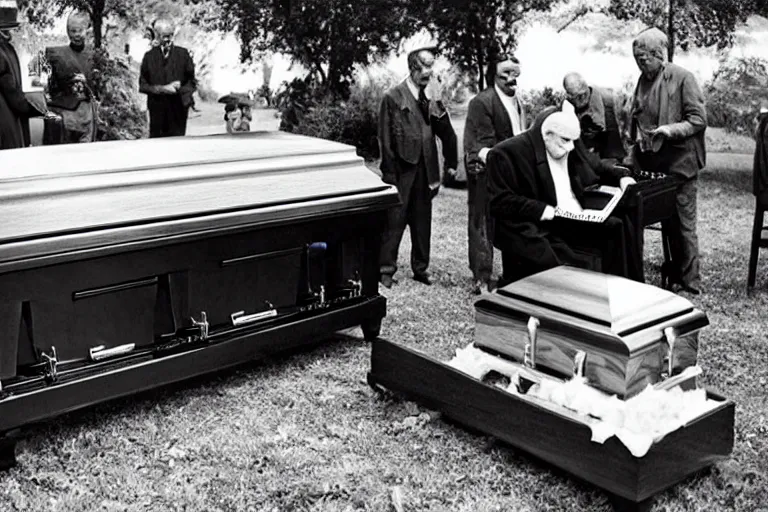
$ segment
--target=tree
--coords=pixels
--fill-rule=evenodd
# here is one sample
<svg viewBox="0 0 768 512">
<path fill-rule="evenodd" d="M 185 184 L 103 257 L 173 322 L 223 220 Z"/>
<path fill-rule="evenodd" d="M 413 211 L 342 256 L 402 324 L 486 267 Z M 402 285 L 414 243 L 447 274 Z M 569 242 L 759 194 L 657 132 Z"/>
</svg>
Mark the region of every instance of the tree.
<svg viewBox="0 0 768 512">
<path fill-rule="evenodd" d="M 513 50 L 516 45 L 517 25 L 528 12 L 547 9 L 559 0 L 417 0 L 411 3 L 415 11 L 421 13 L 421 25 L 434 34 L 450 60 L 458 65 L 463 71 L 477 75 L 478 89 L 485 87 L 485 70 L 488 54 L 496 49 Z"/>
<path fill-rule="evenodd" d="M 70 10 L 79 10 L 88 14 L 92 24 L 94 41 L 94 46 L 97 50 L 102 47 L 106 18 L 111 16 L 126 18 L 136 9 L 136 2 L 129 0 L 21 0 L 18 7 L 26 9 L 28 20 L 39 27 L 51 26 L 55 18 L 63 16 Z"/>
<path fill-rule="evenodd" d="M 665 31 L 669 39 L 668 60 L 673 61 L 675 49 L 687 50 L 690 46 L 726 48 L 732 44 L 734 30 L 741 23 L 745 22 L 750 15 L 765 12 L 765 0 L 612 0 L 606 12 L 615 16 L 621 20 L 639 19 L 649 26 L 655 26 Z"/>
<path fill-rule="evenodd" d="M 219 0 L 225 14 L 220 29 L 235 28 L 241 43 L 241 59 L 245 62 L 265 51 L 289 54 L 294 61 L 306 67 L 317 80 L 323 90 L 343 97 L 347 95 L 355 65 L 368 65 L 378 56 L 385 56 L 396 46 L 400 39 L 414 31 L 415 23 L 409 19 L 408 0 L 369 0 L 365 1 L 335 0 Z"/>
</svg>

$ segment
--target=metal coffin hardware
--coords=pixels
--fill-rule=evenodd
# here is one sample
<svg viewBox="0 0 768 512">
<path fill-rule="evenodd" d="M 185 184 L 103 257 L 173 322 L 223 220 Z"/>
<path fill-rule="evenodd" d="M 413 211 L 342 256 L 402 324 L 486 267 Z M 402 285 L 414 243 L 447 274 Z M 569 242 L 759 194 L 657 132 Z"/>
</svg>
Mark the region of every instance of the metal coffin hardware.
<svg viewBox="0 0 768 512">
<path fill-rule="evenodd" d="M 135 350 L 135 344 L 125 344 L 117 347 L 109 348 L 103 345 L 91 348 L 89 351 L 90 361 L 98 361 L 129 354 Z"/>
<path fill-rule="evenodd" d="M 247 134 L 104 142 L 95 148 L 66 144 L 3 151 L 3 169 L 8 171 L 0 185 L 0 247 L 0 448 L 11 431 L 87 406 L 321 342 L 341 330 L 360 326 L 366 339 L 378 338 L 387 300 L 378 293 L 378 256 L 388 209 L 400 204 L 396 188 L 369 171 L 352 146 L 277 131 Z M 0 470 L 9 467 L 12 457 L 0 456 Z"/>
<path fill-rule="evenodd" d="M 259 322 L 265 320 L 277 317 L 278 313 L 272 304 L 268 303 L 269 310 L 246 315 L 244 311 L 239 311 L 231 314 L 232 326 L 240 326 Z"/>
</svg>

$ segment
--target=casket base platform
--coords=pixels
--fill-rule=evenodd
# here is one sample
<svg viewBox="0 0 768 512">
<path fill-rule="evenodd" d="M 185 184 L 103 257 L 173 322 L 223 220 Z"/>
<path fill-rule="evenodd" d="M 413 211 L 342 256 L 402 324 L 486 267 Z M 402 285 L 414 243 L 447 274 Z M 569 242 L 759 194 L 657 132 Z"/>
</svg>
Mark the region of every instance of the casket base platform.
<svg viewBox="0 0 768 512">
<path fill-rule="evenodd" d="M 416 350 L 382 339 L 373 342 L 371 366 L 367 381 L 375 389 L 385 388 L 443 414 L 448 418 L 475 431 L 489 435 L 569 473 L 606 491 L 615 510 L 648 510 L 655 495 L 729 455 L 733 447 L 734 403 L 708 391 L 709 397 L 722 402 L 717 408 L 684 427 L 670 433 L 652 447 L 644 457 L 636 458 L 615 436 L 601 444 L 592 442 L 589 427 L 565 415 L 560 415 L 513 395 L 498 387 L 486 383 Z"/>
<path fill-rule="evenodd" d="M 221 136 L 190 137 L 50 146 L 2 152 L 0 163 L 6 172 L 0 183 L 0 213 L 6 221 L 0 227 L 0 467 L 13 465 L 15 438 L 20 428 L 80 408 L 284 352 L 329 338 L 337 331 L 360 326 L 366 340 L 377 338 L 387 302 L 378 292 L 380 240 L 388 208 L 400 203 L 396 190 L 366 168 L 351 146 L 283 133 L 252 133 Z"/>
</svg>

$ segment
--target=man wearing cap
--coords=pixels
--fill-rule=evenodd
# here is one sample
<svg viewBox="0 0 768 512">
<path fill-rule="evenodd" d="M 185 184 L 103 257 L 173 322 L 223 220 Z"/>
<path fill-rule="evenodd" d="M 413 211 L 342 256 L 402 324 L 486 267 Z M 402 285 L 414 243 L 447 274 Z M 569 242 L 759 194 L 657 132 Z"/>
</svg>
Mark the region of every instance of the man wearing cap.
<svg viewBox="0 0 768 512">
<path fill-rule="evenodd" d="M 382 160 L 380 166 L 383 181 L 397 186 L 402 205 L 388 210 L 387 226 L 383 235 L 380 259 L 380 278 L 382 285 L 388 288 L 395 282 L 399 247 L 406 225 L 410 228 L 412 245 L 411 264 L 415 280 L 428 285 L 432 284 L 432 279 L 427 270 L 430 258 L 432 202 L 440 187 L 440 177 L 436 137 L 441 139 L 446 172 L 452 172 L 457 166 L 457 145 L 456 136 L 446 109 L 441 102 L 428 98 L 425 89 L 432 77 L 435 60 L 436 48 L 428 47 L 411 51 L 408 55 L 409 76 L 402 83 L 387 91 L 380 105 L 378 134 Z"/>
<path fill-rule="evenodd" d="M 26 147 L 30 145 L 29 118 L 41 116 L 47 112 L 47 108 L 43 102 L 37 103 L 34 97 L 27 97 L 22 89 L 22 78 L 18 56 L 11 42 L 12 37 L 11 30 L 19 26 L 18 17 L 18 9 L 15 0 L 0 0 L 0 149 L 9 149 Z"/>
<path fill-rule="evenodd" d="M 627 168 L 608 165 L 587 150 L 579 139 L 580 131 L 579 121 L 573 112 L 557 110 L 552 106 L 539 115 L 530 129 L 495 146 L 488 154 L 488 189 L 491 214 L 495 221 L 494 243 L 502 252 L 503 273 L 499 286 L 546 269 L 565 264 L 589 268 L 636 279 L 638 259 L 632 228 L 628 220 L 612 216 L 600 224 L 555 218 L 555 207 L 574 213 L 582 212 L 581 200 L 587 186 L 600 182 L 619 186 L 623 189 L 634 183 Z"/>
<path fill-rule="evenodd" d="M 649 172 L 659 172 L 679 176 L 683 180 L 676 193 L 676 216 L 663 224 L 662 228 L 669 237 L 671 261 L 673 266 L 670 278 L 674 290 L 700 294 L 700 271 L 697 229 L 697 175 L 706 164 L 705 133 L 707 121 L 703 94 L 693 74 L 676 64 L 665 62 L 668 40 L 663 31 L 653 28 L 643 32 L 633 41 L 633 54 L 641 75 L 638 80 L 633 99 L 630 135 L 634 144 L 632 155 L 634 164 L 638 169 Z"/>
<path fill-rule="evenodd" d="M 488 210 L 486 159 L 491 148 L 506 139 L 523 132 L 527 127 L 526 111 L 516 94 L 518 78 L 520 74 L 520 62 L 515 56 L 504 54 L 491 55 L 485 78 L 489 86 L 472 99 L 469 104 L 463 139 L 467 177 L 468 201 L 468 242 L 469 266 L 474 278 L 473 293 L 480 294 L 484 286 L 490 291 L 492 290 L 491 279 L 493 267 L 493 247 L 492 243 L 493 223 Z"/>
<path fill-rule="evenodd" d="M 622 162 L 626 154 L 620 131 L 614 96 L 608 91 L 598 87 L 589 85 L 580 73 L 572 72 L 565 75 L 562 83 L 567 97 L 562 108 L 572 108 L 579 119 L 581 128 L 581 140 L 587 148 L 595 153 L 608 164 L 613 165 Z"/>
<path fill-rule="evenodd" d="M 51 99 L 49 103 L 50 108 L 62 118 L 65 143 L 93 142 L 96 138 L 97 116 L 97 104 L 94 95 L 95 90 L 92 49 L 86 45 L 86 32 L 90 26 L 90 19 L 86 13 L 74 12 L 68 17 L 66 29 L 70 41 L 69 45 L 46 48 L 45 57 L 51 68 L 51 73 L 48 83 L 48 92 Z"/>
<path fill-rule="evenodd" d="M 141 64 L 139 90 L 147 95 L 147 107 L 149 112 L 150 138 L 185 135 L 189 108 L 193 103 L 193 94 L 196 89 L 196 84 L 194 64 L 188 50 L 173 44 L 174 27 L 170 20 L 160 19 L 153 25 L 159 45 L 153 47 L 145 54 Z"/>
</svg>

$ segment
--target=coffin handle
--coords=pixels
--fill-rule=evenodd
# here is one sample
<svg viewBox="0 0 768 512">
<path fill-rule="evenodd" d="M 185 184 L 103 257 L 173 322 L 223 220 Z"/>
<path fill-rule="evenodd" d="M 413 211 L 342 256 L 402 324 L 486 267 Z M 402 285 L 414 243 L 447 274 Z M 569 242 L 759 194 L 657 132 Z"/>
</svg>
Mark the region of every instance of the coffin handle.
<svg viewBox="0 0 768 512">
<path fill-rule="evenodd" d="M 206 312 L 202 310 L 201 315 L 201 320 L 197 321 L 193 316 L 191 319 L 193 326 L 199 329 L 199 336 L 202 341 L 206 341 L 208 337 L 210 325 L 209 325 Z"/>
<path fill-rule="evenodd" d="M 666 373 L 662 375 L 663 380 L 672 376 L 674 363 L 674 346 L 676 342 L 677 338 L 677 330 L 671 326 L 664 329 L 663 333 L 666 341 L 668 345 L 668 350 L 666 358 Z"/>
<path fill-rule="evenodd" d="M 246 315 L 244 311 L 235 312 L 230 315 L 233 326 L 247 325 L 248 324 L 257 322 L 268 319 L 274 318 L 278 316 L 277 310 L 268 300 L 266 303 L 268 310 Z"/>
<path fill-rule="evenodd" d="M 536 365 L 537 337 L 538 327 L 540 326 L 540 322 L 538 318 L 531 316 L 528 321 L 527 327 L 528 329 L 528 340 L 525 346 L 524 353 L 524 365 L 529 368 L 534 369 Z"/>
<path fill-rule="evenodd" d="M 574 377 L 583 378 L 585 374 L 587 357 L 587 353 L 581 350 L 577 350 L 574 356 L 574 360 L 573 373 Z"/>
</svg>

